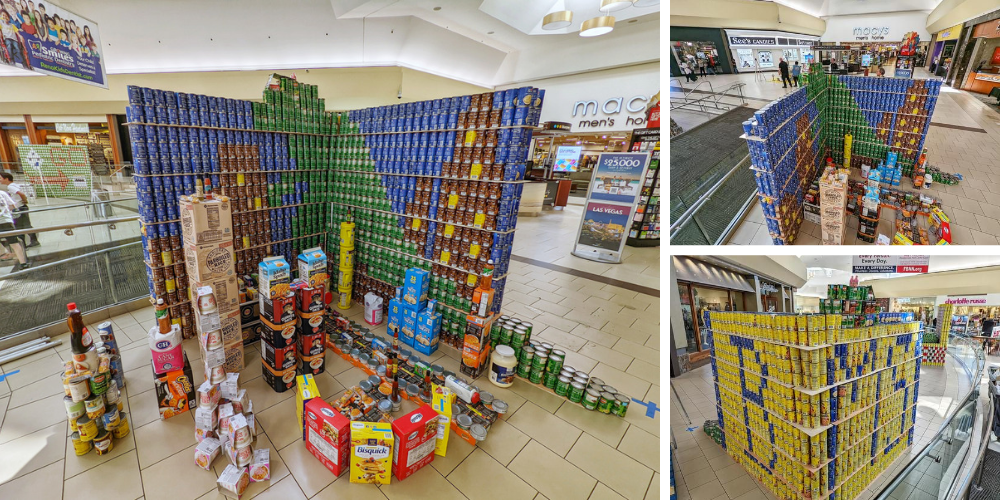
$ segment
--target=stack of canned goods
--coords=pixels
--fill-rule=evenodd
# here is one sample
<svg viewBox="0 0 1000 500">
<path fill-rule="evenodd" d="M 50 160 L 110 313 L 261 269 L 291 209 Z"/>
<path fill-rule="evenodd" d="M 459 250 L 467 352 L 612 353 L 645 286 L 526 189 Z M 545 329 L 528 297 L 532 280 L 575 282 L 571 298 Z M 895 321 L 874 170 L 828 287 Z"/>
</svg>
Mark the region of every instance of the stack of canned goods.
<svg viewBox="0 0 1000 500">
<path fill-rule="evenodd" d="M 76 455 L 85 455 L 95 448 L 100 456 L 113 450 L 114 439 L 124 438 L 130 431 L 120 391 L 124 386 L 124 377 L 117 346 L 110 322 L 105 322 L 98 326 L 100 340 L 95 343 L 98 354 L 96 370 L 91 370 L 85 362 L 65 361 L 62 376 L 65 393 L 64 401 L 71 432 L 71 438 Z"/>
<path fill-rule="evenodd" d="M 325 99 L 318 97 L 318 86 L 303 83 L 288 77 L 272 74 L 264 91 L 262 103 L 252 103 L 254 129 L 319 134 L 332 134 L 336 128 L 337 119 L 339 114 L 325 111 Z"/>
</svg>

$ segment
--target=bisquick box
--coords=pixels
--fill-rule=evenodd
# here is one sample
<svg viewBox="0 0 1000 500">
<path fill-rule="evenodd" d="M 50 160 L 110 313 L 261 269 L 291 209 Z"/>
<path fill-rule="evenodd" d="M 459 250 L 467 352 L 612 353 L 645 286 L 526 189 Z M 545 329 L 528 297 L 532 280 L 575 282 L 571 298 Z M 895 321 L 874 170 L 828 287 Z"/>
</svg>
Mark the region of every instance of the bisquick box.
<svg viewBox="0 0 1000 500">
<path fill-rule="evenodd" d="M 262 362 L 267 366 L 276 371 L 281 371 L 289 369 L 294 369 L 297 365 L 296 343 L 292 341 L 289 345 L 282 347 L 277 347 L 271 344 L 265 339 L 261 338 L 260 351 Z"/>
<path fill-rule="evenodd" d="M 280 393 L 290 389 L 295 386 L 296 369 L 295 365 L 291 369 L 280 370 L 276 370 L 272 368 L 262 359 L 262 376 L 266 383 L 276 392 Z"/>
<path fill-rule="evenodd" d="M 392 466 L 393 475 L 399 480 L 405 479 L 421 468 L 428 465 L 434 460 L 439 426 L 438 422 L 439 416 L 430 405 L 426 404 L 409 413 L 393 420 L 391 426 L 395 442 L 393 447 Z"/>
<path fill-rule="evenodd" d="M 186 268 L 191 282 L 202 283 L 235 276 L 234 246 L 231 240 L 225 242 L 204 244 L 200 245 L 188 245 L 184 247 Z"/>
<path fill-rule="evenodd" d="M 308 401 L 304 407 L 305 438 L 306 448 L 329 470 L 338 477 L 350 468 L 350 440 L 351 436 L 350 425 L 350 420 L 332 407 L 329 403 L 317 397 Z"/>
<path fill-rule="evenodd" d="M 296 322 L 291 322 L 280 325 L 275 325 L 263 318 L 260 323 L 260 339 L 275 348 L 285 348 L 289 346 L 294 346 L 296 342 L 298 331 Z"/>
<path fill-rule="evenodd" d="M 233 237 L 232 212 L 229 199 L 193 200 L 189 197 L 183 197 L 179 204 L 181 225 L 184 242 L 189 245 L 200 245 L 227 241 L 231 241 Z"/>
<path fill-rule="evenodd" d="M 350 483 L 379 484 L 389 484 L 391 479 L 392 466 L 391 462 L 393 451 L 394 438 L 391 425 L 387 423 L 359 422 L 350 423 L 350 443 L 351 447 L 350 460 Z"/>
<path fill-rule="evenodd" d="M 311 400 L 320 397 L 320 393 L 313 376 L 307 374 L 305 375 L 300 375 L 296 377 L 296 412 L 300 430 L 303 434 L 303 439 L 305 439 L 304 426 L 303 418 L 305 405 Z"/>
</svg>

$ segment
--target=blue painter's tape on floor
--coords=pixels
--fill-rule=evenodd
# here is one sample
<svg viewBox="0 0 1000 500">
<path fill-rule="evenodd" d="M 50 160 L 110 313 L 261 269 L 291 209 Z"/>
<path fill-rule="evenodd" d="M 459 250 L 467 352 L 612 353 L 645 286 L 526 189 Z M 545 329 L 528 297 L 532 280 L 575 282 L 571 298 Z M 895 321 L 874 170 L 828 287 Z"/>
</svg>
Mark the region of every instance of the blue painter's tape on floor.
<svg viewBox="0 0 1000 500">
<path fill-rule="evenodd" d="M 16 374 L 19 373 L 19 370 L 16 370 L 12 372 L 7 374 L 0 374 L 0 383 L 8 377 Z"/>
<path fill-rule="evenodd" d="M 632 400 L 638 404 L 642 405 L 646 407 L 646 416 L 650 418 L 655 418 L 656 411 L 661 411 L 654 401 L 647 402 L 643 401 L 633 398 Z"/>
</svg>

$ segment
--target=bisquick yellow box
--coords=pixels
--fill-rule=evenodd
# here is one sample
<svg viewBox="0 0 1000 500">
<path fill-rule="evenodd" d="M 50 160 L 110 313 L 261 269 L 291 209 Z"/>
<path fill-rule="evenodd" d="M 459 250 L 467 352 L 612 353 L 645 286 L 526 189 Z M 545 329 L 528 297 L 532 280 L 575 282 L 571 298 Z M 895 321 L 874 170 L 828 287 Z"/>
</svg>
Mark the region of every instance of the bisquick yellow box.
<svg viewBox="0 0 1000 500">
<path fill-rule="evenodd" d="M 312 399 L 320 397 L 320 392 L 312 374 L 308 374 L 296 376 L 296 408 L 300 432 L 303 432 L 303 439 L 305 439 L 303 416 L 303 411 L 306 403 Z"/>
<path fill-rule="evenodd" d="M 390 423 L 351 422 L 350 483 L 379 484 L 390 484 L 392 466 L 391 462 L 394 439 Z"/>
</svg>

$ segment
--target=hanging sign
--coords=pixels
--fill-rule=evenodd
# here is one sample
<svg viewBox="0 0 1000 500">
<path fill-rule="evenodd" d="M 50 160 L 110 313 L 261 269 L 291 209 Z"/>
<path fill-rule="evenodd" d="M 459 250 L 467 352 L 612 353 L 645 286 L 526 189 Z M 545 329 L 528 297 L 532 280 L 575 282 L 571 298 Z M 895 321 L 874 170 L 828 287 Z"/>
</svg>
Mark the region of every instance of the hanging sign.
<svg viewBox="0 0 1000 500">
<path fill-rule="evenodd" d="M 40 2 L 36 11 L 25 9 L 18 12 L 0 12 L 0 27 L 3 33 L 4 44 L 0 49 L 0 63 L 10 66 L 101 87 L 108 89 L 102 45 L 97 23 L 46 1 L 45 8 Z"/>
<path fill-rule="evenodd" d="M 872 273 L 924 273 L 928 272 L 929 262 L 929 256 L 925 255 L 908 256 L 878 255 L 855 255 L 853 258 L 852 272 L 857 274 Z"/>
</svg>

